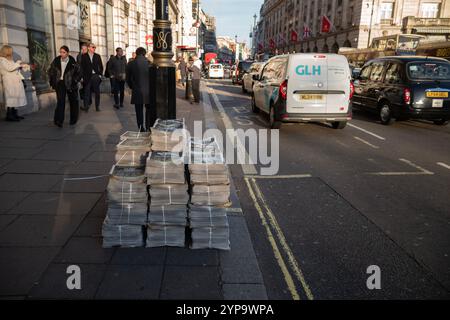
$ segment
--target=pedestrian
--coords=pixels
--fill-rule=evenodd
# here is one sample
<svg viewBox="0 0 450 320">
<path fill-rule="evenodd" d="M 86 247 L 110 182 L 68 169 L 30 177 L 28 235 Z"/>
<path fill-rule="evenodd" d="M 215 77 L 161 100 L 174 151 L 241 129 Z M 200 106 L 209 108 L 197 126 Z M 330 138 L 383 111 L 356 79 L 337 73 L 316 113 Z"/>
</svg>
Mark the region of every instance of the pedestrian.
<svg viewBox="0 0 450 320">
<path fill-rule="evenodd" d="M 110 57 L 106 64 L 105 69 L 104 77 L 105 75 L 105 77 L 110 79 L 110 95 L 113 96 L 113 86 L 114 86 L 113 82 L 114 82 L 112 78 L 110 76 L 109 67 L 111 59 L 114 58 L 114 55 L 110 55 Z"/>
<path fill-rule="evenodd" d="M 137 55 L 136 52 L 132 52 L 132 57 L 128 60 L 128 64 L 129 63 L 135 60 Z"/>
<path fill-rule="evenodd" d="M 28 67 L 28 65 L 19 60 L 14 63 L 13 56 L 13 48 L 8 45 L 4 45 L 0 50 L 0 74 L 2 81 L 5 101 L 5 105 L 7 110 L 6 121 L 19 121 L 25 118 L 18 115 L 18 109 L 26 105 L 27 101 L 23 80 L 24 78 L 21 73 L 21 70 Z"/>
<path fill-rule="evenodd" d="M 83 43 L 82 42 L 80 51 L 76 58 L 77 63 L 81 68 L 81 61 L 82 55 L 87 53 L 88 51 L 88 45 L 87 43 Z M 80 87 L 79 92 L 79 99 L 82 100 L 84 99 L 84 86 L 83 84 L 82 86 L 80 82 L 79 87 Z M 91 98 L 90 96 L 89 105 L 91 104 Z"/>
<path fill-rule="evenodd" d="M 179 65 L 178 67 L 180 71 L 181 79 L 181 83 L 184 88 L 186 80 L 187 72 L 186 67 L 187 69 L 186 63 L 183 57 L 180 57 Z"/>
<path fill-rule="evenodd" d="M 200 83 L 201 77 L 202 63 L 200 59 L 196 56 L 194 56 L 192 65 L 189 68 L 189 70 L 192 74 L 192 91 L 194 98 L 194 102 L 199 104 L 200 100 Z"/>
<path fill-rule="evenodd" d="M 116 49 L 116 56 L 112 56 L 112 57 L 109 61 L 108 71 L 110 76 L 111 81 L 113 90 L 115 105 L 114 103 L 114 108 L 118 109 L 123 107 L 126 74 L 127 60 L 123 53 L 123 49 L 120 47 Z"/>
<path fill-rule="evenodd" d="M 48 71 L 49 81 L 52 88 L 56 91 L 57 99 L 57 104 L 54 115 L 54 124 L 62 129 L 65 116 L 65 106 L 66 96 L 68 97 L 70 106 L 70 125 L 74 125 L 77 123 L 79 114 L 78 90 L 78 86 L 81 76 L 80 67 L 76 62 L 75 58 L 69 55 L 69 48 L 65 45 L 60 48 L 59 54 L 60 55 L 54 59 Z"/>
<path fill-rule="evenodd" d="M 181 84 L 181 72 L 179 68 L 180 61 L 179 58 L 175 61 L 175 71 L 176 71 L 175 75 L 176 85 Z"/>
<path fill-rule="evenodd" d="M 141 47 L 136 50 L 136 58 L 132 61 L 128 63 L 126 75 L 126 82 L 132 91 L 131 100 L 131 104 L 135 105 L 136 116 L 138 129 L 143 132 L 152 127 L 156 119 L 156 112 L 155 108 L 150 106 L 150 95 L 149 72 L 150 63 L 146 57 L 146 50 Z M 144 105 L 145 107 L 145 117 L 146 121 L 144 123 Z"/>
<path fill-rule="evenodd" d="M 84 105 L 81 110 L 88 112 L 91 104 L 91 96 L 93 92 L 95 95 L 95 103 L 96 111 L 100 111 L 100 89 L 101 77 L 103 74 L 103 64 L 100 55 L 95 53 L 96 47 L 93 43 L 90 43 L 88 47 L 88 53 L 82 55 L 81 60 L 81 66 L 82 76 L 84 88 Z"/>
</svg>

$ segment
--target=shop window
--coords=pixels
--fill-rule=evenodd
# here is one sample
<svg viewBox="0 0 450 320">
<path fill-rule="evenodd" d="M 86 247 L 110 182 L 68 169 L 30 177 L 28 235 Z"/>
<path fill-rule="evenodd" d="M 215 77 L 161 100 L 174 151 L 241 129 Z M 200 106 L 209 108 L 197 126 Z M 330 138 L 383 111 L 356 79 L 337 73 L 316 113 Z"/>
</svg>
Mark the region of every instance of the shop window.
<svg viewBox="0 0 450 320">
<path fill-rule="evenodd" d="M 420 13 L 422 18 L 438 18 L 440 13 L 440 3 L 422 3 Z"/>
</svg>

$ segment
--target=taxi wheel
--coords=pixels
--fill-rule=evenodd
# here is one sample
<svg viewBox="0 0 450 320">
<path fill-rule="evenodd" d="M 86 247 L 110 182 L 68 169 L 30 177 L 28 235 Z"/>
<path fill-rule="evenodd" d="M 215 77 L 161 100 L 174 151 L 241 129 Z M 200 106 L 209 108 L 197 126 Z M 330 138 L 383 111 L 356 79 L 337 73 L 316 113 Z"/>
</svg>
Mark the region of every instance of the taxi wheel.
<svg viewBox="0 0 450 320">
<path fill-rule="evenodd" d="M 275 118 L 275 109 L 273 105 L 274 104 L 271 104 L 270 109 L 269 115 L 270 121 L 270 125 L 271 129 L 280 129 L 282 124 L 281 121 L 276 121 Z"/>
<path fill-rule="evenodd" d="M 435 125 L 444 126 L 442 125 L 447 125 L 449 122 L 449 120 L 443 119 L 439 119 L 441 120 L 437 120 L 433 121 Z"/>
<path fill-rule="evenodd" d="M 255 98 L 253 94 L 252 95 L 252 99 L 251 104 L 252 112 L 255 113 L 259 113 L 259 109 L 256 105 Z"/>
<path fill-rule="evenodd" d="M 394 121 L 394 119 L 392 117 L 392 111 L 390 105 L 386 102 L 384 103 L 383 103 L 379 109 L 381 123 L 385 125 L 389 125 L 393 123 Z"/>
</svg>

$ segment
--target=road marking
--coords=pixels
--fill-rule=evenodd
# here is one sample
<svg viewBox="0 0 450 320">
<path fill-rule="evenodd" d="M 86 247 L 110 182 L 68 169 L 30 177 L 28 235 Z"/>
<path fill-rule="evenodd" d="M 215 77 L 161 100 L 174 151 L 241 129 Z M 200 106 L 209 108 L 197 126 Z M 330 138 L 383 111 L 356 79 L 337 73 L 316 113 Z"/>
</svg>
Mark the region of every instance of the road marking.
<svg viewBox="0 0 450 320">
<path fill-rule="evenodd" d="M 313 176 L 310 174 L 295 174 L 293 175 L 280 175 L 268 176 L 250 175 L 246 176 L 246 177 L 254 179 L 293 179 L 310 178 Z"/>
<path fill-rule="evenodd" d="M 266 231 L 269 242 L 271 244 L 273 252 L 274 252 L 275 258 L 282 272 L 289 291 L 294 301 L 295 300 L 301 300 L 297 290 L 293 279 L 282 256 L 279 248 L 262 210 L 258 202 L 252 187 L 248 178 L 244 178 L 247 185 L 249 192 L 259 216 Z"/>
<path fill-rule="evenodd" d="M 450 166 L 442 162 L 439 162 L 436 164 L 450 170 Z"/>
<path fill-rule="evenodd" d="M 355 139 L 375 149 L 379 149 L 379 147 L 370 143 L 367 141 L 359 137 L 355 136 L 354 137 Z"/>
<path fill-rule="evenodd" d="M 384 141 L 386 140 L 385 138 L 380 136 L 365 129 L 359 127 L 350 123 L 348 123 L 348 127 L 349 126 L 356 129 L 361 131 L 372 136 Z"/>
<path fill-rule="evenodd" d="M 388 176 L 397 176 L 426 175 L 434 175 L 434 173 L 421 167 L 409 160 L 401 158 L 399 161 L 403 162 L 420 171 L 415 172 L 385 172 L 367 173 L 371 175 Z"/>
<path fill-rule="evenodd" d="M 312 293 L 304 277 L 303 273 L 298 264 L 293 253 L 292 252 L 280 227 L 275 216 L 267 204 L 263 195 L 257 184 L 255 179 L 251 177 L 251 181 L 256 191 L 256 194 L 262 203 L 269 220 L 270 225 L 272 226 L 284 252 L 288 256 L 289 264 L 293 270 L 296 277 L 301 284 L 304 291 L 306 295 L 309 300 L 313 300 L 314 298 Z"/>
<path fill-rule="evenodd" d="M 230 141 L 234 141 L 234 137 L 231 134 L 228 129 L 234 130 L 233 124 L 228 116 L 225 111 L 216 94 L 215 93 L 214 89 L 208 86 L 208 90 L 212 97 L 219 111 L 222 120 L 226 130 L 226 133 Z M 236 147 L 239 153 L 244 154 L 246 159 L 252 162 L 250 156 L 244 146 L 239 136 L 236 140 Z M 258 174 L 255 165 L 251 164 L 241 164 L 242 169 L 245 175 L 254 175 Z"/>
</svg>

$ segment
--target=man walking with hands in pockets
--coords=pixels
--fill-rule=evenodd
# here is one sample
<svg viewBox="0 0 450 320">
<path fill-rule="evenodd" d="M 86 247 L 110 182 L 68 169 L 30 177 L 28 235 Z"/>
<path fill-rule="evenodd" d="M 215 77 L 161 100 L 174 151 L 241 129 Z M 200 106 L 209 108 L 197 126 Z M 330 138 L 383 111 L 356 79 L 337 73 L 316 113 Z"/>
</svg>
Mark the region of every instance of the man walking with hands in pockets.
<svg viewBox="0 0 450 320">
<path fill-rule="evenodd" d="M 100 89 L 101 77 L 103 74 L 103 64 L 100 55 L 95 53 L 96 47 L 93 43 L 90 43 L 88 47 L 88 52 L 82 55 L 81 60 L 81 67 L 83 80 L 84 94 L 84 105 L 81 109 L 88 112 L 91 102 L 90 99 L 93 92 L 95 95 L 95 101 L 96 111 L 100 111 Z"/>
</svg>

